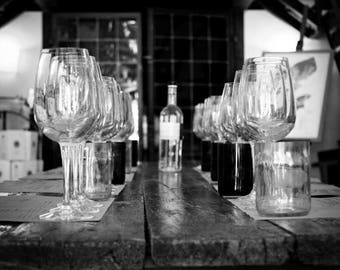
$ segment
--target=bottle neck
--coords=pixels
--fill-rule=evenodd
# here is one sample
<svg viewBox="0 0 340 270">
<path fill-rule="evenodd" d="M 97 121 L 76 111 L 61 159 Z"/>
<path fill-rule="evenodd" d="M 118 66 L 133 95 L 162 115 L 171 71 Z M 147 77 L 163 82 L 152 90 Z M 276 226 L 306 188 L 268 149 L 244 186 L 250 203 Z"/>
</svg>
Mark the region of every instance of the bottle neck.
<svg viewBox="0 0 340 270">
<path fill-rule="evenodd" d="M 168 105 L 177 105 L 177 86 L 175 85 L 169 85 L 168 88 Z"/>
</svg>

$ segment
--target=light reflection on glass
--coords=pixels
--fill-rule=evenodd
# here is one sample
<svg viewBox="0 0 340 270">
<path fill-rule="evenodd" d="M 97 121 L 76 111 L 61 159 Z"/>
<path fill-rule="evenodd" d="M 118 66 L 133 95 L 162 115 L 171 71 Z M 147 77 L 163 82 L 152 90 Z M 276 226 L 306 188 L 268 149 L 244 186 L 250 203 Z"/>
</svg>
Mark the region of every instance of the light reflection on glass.
<svg viewBox="0 0 340 270">
<path fill-rule="evenodd" d="M 160 221 L 161 226 L 160 230 L 164 233 L 171 235 L 180 233 L 182 229 L 182 224 L 184 220 L 185 215 L 185 211 L 183 201 L 184 201 L 183 197 L 182 188 L 180 188 L 182 184 L 182 173 L 169 173 L 159 172 L 159 184 L 158 188 L 160 203 L 160 207 L 161 217 L 160 215 L 161 223 Z"/>
</svg>

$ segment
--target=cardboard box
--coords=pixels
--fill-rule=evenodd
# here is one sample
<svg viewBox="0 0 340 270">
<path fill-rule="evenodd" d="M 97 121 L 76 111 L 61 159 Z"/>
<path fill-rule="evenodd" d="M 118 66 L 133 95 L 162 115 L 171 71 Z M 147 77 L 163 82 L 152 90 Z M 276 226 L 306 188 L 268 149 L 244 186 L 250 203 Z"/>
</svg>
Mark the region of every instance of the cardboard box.
<svg viewBox="0 0 340 270">
<path fill-rule="evenodd" d="M 5 130 L 0 132 L 0 159 L 9 160 L 34 160 L 37 158 L 38 140 L 38 132 L 34 131 L 14 130 Z"/>
<path fill-rule="evenodd" d="M 32 160 L 28 161 L 12 161 L 11 164 L 11 176 L 12 180 L 17 180 L 22 177 L 40 172 L 42 171 L 43 163 L 43 161 L 41 160 Z"/>
<path fill-rule="evenodd" d="M 0 160 L 0 182 L 2 182 L 6 180 L 11 180 L 11 162 L 7 160 Z"/>
</svg>

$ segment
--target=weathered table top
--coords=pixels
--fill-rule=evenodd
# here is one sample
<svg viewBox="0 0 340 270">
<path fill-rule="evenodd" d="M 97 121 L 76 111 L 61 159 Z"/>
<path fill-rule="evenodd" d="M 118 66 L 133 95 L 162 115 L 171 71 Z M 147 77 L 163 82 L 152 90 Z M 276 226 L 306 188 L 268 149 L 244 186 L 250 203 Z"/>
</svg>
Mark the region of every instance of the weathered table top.
<svg viewBox="0 0 340 270">
<path fill-rule="evenodd" d="M 340 266 L 340 219 L 305 219 L 266 221 L 255 221 L 219 195 L 201 175 L 190 167 L 185 167 L 182 173 L 170 174 L 158 172 L 156 163 L 146 163 L 138 169 L 133 181 L 127 185 L 100 222 L 64 223 L 43 223 L 13 224 L 0 235 L 0 269 L 137 269 L 148 268 L 173 269 L 183 267 L 195 268 L 211 266 L 217 267 L 234 266 L 262 266 L 299 267 Z"/>
<path fill-rule="evenodd" d="M 127 185 L 116 201 L 115 200 L 100 222 L 71 222 L 67 223 L 57 222 L 25 223 L 21 224 L 15 223 L 0 224 L 0 269 L 64 269 L 142 269 L 145 257 L 144 205 L 139 180 L 127 184 Z"/>
<path fill-rule="evenodd" d="M 225 199 L 221 198 L 208 182 L 202 178 L 200 174 L 191 168 L 187 168 L 180 174 L 168 174 L 158 172 L 154 164 L 143 169 L 145 209 L 147 218 L 147 227 L 150 244 L 150 255 L 153 265 L 160 266 L 259 266 L 318 265 L 329 266 L 340 265 L 340 219 L 303 219 L 272 221 L 255 221 Z"/>
</svg>

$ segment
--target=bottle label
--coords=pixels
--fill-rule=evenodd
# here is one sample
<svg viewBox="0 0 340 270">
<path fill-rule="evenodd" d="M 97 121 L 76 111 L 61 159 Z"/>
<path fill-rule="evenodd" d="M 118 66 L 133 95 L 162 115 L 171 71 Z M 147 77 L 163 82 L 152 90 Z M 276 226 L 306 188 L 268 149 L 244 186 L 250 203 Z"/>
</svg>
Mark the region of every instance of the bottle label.
<svg viewBox="0 0 340 270">
<path fill-rule="evenodd" d="M 168 122 L 161 122 L 160 125 L 160 140 L 179 140 L 180 134 L 180 123 Z"/>
</svg>

